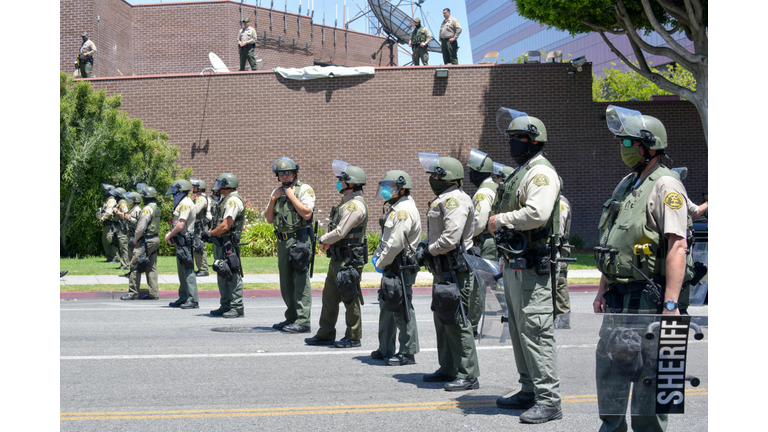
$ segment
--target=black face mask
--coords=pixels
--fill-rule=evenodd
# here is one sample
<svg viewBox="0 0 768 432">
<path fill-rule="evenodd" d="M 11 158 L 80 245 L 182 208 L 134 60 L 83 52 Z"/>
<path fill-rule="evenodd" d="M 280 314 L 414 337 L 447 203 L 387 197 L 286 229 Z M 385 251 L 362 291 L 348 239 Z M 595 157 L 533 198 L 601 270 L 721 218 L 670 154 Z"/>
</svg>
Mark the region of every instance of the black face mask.
<svg viewBox="0 0 768 432">
<path fill-rule="evenodd" d="M 470 170 L 469 174 L 469 178 L 472 184 L 479 188 L 482 183 L 488 178 L 490 177 L 491 173 L 485 173 L 479 172 L 472 170 Z"/>
<path fill-rule="evenodd" d="M 438 196 L 444 192 L 449 188 L 456 185 L 455 183 L 439 179 L 435 179 L 431 177 L 429 179 L 429 183 L 431 187 L 434 194 Z"/>
<path fill-rule="evenodd" d="M 532 143 L 514 139 L 510 139 L 508 143 L 509 144 L 510 154 L 518 165 L 522 165 L 529 160 L 532 155 L 531 147 Z"/>
</svg>

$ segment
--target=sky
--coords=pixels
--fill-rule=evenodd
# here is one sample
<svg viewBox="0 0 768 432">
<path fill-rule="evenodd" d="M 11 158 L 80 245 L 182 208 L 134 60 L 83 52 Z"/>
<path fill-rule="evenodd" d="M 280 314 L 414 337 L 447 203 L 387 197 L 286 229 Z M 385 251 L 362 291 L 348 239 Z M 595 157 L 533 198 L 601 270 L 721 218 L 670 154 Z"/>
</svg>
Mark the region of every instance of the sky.
<svg viewBox="0 0 768 432">
<path fill-rule="evenodd" d="M 462 28 L 458 42 L 459 46 L 458 55 L 459 64 L 472 64 L 472 59 L 466 9 L 464 0 L 425 0 L 421 7 L 430 27 L 433 37 L 437 37 L 443 18 L 442 12 L 443 8 L 450 8 L 452 16 L 458 20 Z M 344 0 L 314 0 L 315 13 L 314 18 L 317 23 L 322 22 L 323 10 L 325 11 L 325 25 L 333 25 L 336 14 L 338 12 L 338 26 L 342 28 Z M 313 0 L 286 0 L 274 0 L 274 10 L 285 10 L 287 3 L 287 10 L 291 13 L 298 13 L 300 1 L 303 16 L 307 14 L 308 2 Z M 367 6 L 367 0 L 345 0 L 351 18 Z M 367 33 L 367 22 L 364 18 L 360 18 L 350 24 L 350 29 Z M 131 4 L 162 3 L 169 3 L 180 2 L 175 0 L 126 0 Z M 256 5 L 269 8 L 272 0 L 245 0 L 243 4 Z M 430 52 L 430 64 L 438 64 L 443 62 L 441 53 Z M 399 5 L 400 9 L 410 15 L 412 2 L 408 0 L 403 0 Z M 398 56 L 400 66 L 411 61 L 411 57 L 401 50 Z M 414 5 L 415 17 L 423 16 Z M 398 5 L 398 0 L 390 0 L 391 4 Z M 202 0 L 184 0 L 188 1 L 204 1 Z M 411 49 L 407 45 L 403 45 L 407 49 Z"/>
</svg>

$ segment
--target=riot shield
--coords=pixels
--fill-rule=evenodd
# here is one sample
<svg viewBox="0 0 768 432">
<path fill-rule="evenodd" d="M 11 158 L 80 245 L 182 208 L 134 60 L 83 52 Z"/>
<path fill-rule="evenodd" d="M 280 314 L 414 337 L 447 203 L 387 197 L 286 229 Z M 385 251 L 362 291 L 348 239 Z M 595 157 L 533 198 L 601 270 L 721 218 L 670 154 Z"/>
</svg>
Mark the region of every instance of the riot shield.
<svg viewBox="0 0 768 432">
<path fill-rule="evenodd" d="M 708 289 L 708 274 L 705 274 L 698 283 L 690 286 L 690 305 L 702 305 L 707 297 Z M 708 242 L 704 241 L 705 242 L 695 242 L 692 251 L 693 256 L 692 256 L 694 263 L 702 263 L 706 269 L 708 266 Z"/>
<path fill-rule="evenodd" d="M 476 280 L 481 292 L 484 311 L 478 327 L 477 343 L 482 345 L 503 344 L 507 342 L 509 338 L 508 316 L 504 290 L 499 263 L 465 253 L 463 256 Z"/>
<path fill-rule="evenodd" d="M 703 317 L 656 315 L 570 313 L 571 330 L 556 331 L 559 378 L 563 395 L 580 395 L 586 403 L 596 390 L 599 414 L 623 416 L 628 413 L 635 416 L 649 416 L 661 414 L 685 414 L 686 409 L 699 413 L 707 408 L 706 389 L 708 378 L 708 355 L 707 342 L 704 338 L 708 329 L 695 324 Z M 578 396 L 564 396 L 571 399 Z"/>
</svg>

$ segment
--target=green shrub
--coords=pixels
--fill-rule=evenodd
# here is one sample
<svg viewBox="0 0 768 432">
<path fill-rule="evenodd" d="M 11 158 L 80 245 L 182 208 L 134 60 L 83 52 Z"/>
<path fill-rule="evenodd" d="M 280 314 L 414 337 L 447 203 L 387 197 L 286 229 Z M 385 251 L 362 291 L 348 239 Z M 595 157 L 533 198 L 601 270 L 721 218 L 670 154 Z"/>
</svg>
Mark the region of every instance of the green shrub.
<svg viewBox="0 0 768 432">
<path fill-rule="evenodd" d="M 585 239 L 581 236 L 578 234 L 571 234 L 569 238 L 569 243 L 575 247 L 576 248 L 583 248 L 585 244 Z"/>
</svg>

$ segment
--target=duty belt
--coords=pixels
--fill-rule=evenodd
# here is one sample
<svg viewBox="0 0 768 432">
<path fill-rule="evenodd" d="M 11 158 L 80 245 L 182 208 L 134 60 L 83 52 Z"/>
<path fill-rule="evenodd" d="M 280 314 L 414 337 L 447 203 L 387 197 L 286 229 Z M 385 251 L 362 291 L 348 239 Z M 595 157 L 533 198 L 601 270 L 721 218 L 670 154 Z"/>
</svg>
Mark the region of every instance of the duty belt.
<svg viewBox="0 0 768 432">
<path fill-rule="evenodd" d="M 486 233 L 483 232 L 473 238 L 473 244 L 476 246 L 480 246 L 481 248 L 487 239 L 494 239 L 493 235 Z"/>
<path fill-rule="evenodd" d="M 145 234 L 143 237 L 146 239 L 150 239 L 160 236 L 157 234 Z"/>
<path fill-rule="evenodd" d="M 307 229 L 303 229 L 296 231 L 283 233 L 276 230 L 274 232 L 278 240 L 286 241 L 290 239 L 297 239 L 301 241 L 305 240 L 308 235 L 308 231 L 309 227 L 305 228 Z"/>
</svg>

